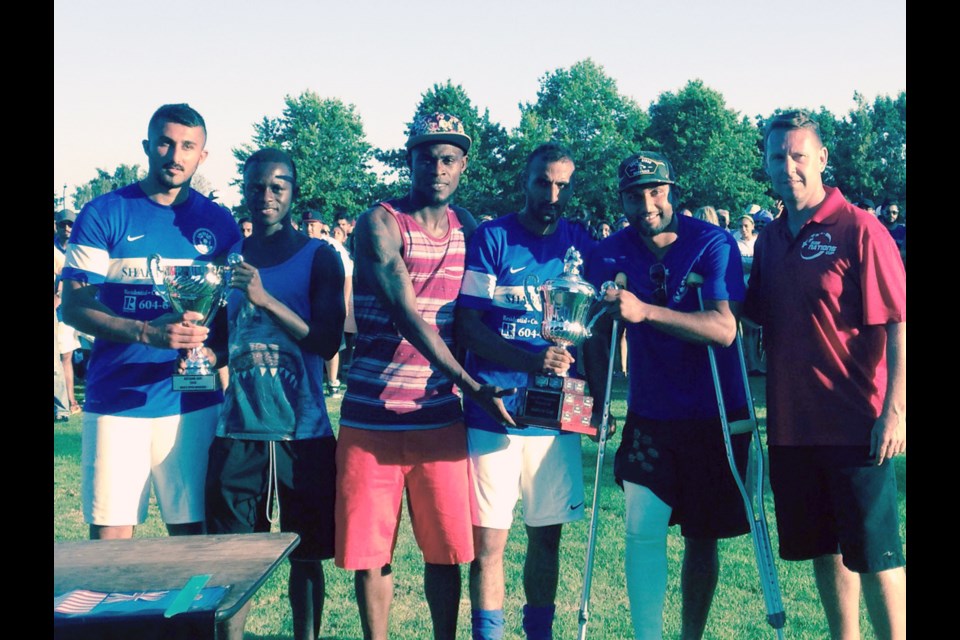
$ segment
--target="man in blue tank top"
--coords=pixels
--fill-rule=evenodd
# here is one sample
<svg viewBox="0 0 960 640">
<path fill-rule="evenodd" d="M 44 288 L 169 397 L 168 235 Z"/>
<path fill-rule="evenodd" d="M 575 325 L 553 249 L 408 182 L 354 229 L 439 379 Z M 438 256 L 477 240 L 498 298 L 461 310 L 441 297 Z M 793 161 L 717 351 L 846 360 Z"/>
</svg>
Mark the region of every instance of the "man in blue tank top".
<svg viewBox="0 0 960 640">
<path fill-rule="evenodd" d="M 344 321 L 343 270 L 333 247 L 296 231 L 291 224 L 291 212 L 298 186 L 295 162 L 284 151 L 267 147 L 254 153 L 244 162 L 243 195 L 254 226 L 253 233 L 233 247 L 244 259 L 232 272 L 226 312 L 227 337 L 230 379 L 210 455 L 206 489 L 206 521 L 209 534 L 269 532 L 273 523 L 300 536 L 300 542 L 290 556 L 289 596 L 295 640 L 314 640 L 319 637 L 325 596 L 323 560 L 334 556 L 335 443 L 323 393 L 323 360 L 339 348 Z M 247 606 L 225 623 L 225 640 L 242 640 Z"/>
</svg>

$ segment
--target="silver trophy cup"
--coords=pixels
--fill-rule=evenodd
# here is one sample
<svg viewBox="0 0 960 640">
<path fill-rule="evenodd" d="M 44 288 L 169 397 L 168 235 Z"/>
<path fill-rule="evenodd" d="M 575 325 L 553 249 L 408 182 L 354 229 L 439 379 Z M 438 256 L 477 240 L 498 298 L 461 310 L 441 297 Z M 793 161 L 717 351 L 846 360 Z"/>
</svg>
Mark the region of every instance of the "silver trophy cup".
<svg viewBox="0 0 960 640">
<path fill-rule="evenodd" d="M 155 293 L 164 299 L 176 313 L 197 312 L 203 316 L 199 323 L 204 326 L 209 325 L 219 308 L 224 305 L 232 267 L 243 260 L 236 254 L 231 254 L 226 265 L 207 264 L 197 265 L 165 265 L 160 255 L 154 254 L 148 260 L 148 272 L 153 282 Z M 201 346 L 188 351 L 186 361 L 186 372 L 173 374 L 173 387 L 175 391 L 213 391 L 217 386 L 212 364 L 203 351 Z"/>
<path fill-rule="evenodd" d="M 536 275 L 527 276 L 524 283 L 524 293 L 528 305 L 542 314 L 541 335 L 545 340 L 562 347 L 578 346 L 591 336 L 591 328 L 602 313 L 602 309 L 590 318 L 591 311 L 609 288 L 618 286 L 611 282 L 604 282 L 599 295 L 594 287 L 580 276 L 581 256 L 575 247 L 570 247 L 565 254 L 563 274 L 556 278 L 548 280 L 534 290 L 539 281 Z M 531 373 L 518 410 L 517 421 L 522 424 L 533 425 L 594 435 L 596 431 L 590 424 L 592 409 L 592 398 L 586 394 L 585 383 L 580 379 L 547 373 Z M 537 297 L 532 291 L 539 292 Z"/>
</svg>

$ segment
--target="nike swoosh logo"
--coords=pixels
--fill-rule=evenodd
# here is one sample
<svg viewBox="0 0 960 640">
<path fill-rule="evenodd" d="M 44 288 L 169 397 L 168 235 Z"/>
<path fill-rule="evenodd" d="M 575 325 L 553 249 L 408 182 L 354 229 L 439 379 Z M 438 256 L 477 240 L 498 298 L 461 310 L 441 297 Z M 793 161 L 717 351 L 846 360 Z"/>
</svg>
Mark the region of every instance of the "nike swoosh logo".
<svg viewBox="0 0 960 640">
<path fill-rule="evenodd" d="M 527 267 L 525 266 L 517 268 L 509 268 L 509 272 L 512 274 L 515 274 L 525 269 Z"/>
<path fill-rule="evenodd" d="M 575 504 L 577 505 L 570 505 L 569 510 L 573 511 L 578 509 L 582 507 L 584 504 L 583 500 L 582 502 Z"/>
<path fill-rule="evenodd" d="M 145 234 L 143 234 L 136 236 L 128 235 L 126 239 L 127 239 L 128 242 L 133 242 L 145 237 Z"/>
</svg>

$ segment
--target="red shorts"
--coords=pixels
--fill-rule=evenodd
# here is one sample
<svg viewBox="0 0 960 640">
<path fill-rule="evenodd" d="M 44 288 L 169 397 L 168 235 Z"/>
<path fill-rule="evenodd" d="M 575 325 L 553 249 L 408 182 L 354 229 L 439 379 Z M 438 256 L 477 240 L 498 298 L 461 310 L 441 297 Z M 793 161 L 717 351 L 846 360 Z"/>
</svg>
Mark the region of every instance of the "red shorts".
<svg viewBox="0 0 960 640">
<path fill-rule="evenodd" d="M 458 422 L 444 428 L 412 431 L 381 431 L 343 427 L 339 430 L 336 459 L 337 475 L 335 565 L 350 570 L 377 569 L 391 562 L 400 520 L 402 493 L 406 488 L 412 528 L 426 563 L 448 565 L 471 562 L 474 557 L 471 516 L 474 498 L 469 470 L 464 423 Z"/>
</svg>

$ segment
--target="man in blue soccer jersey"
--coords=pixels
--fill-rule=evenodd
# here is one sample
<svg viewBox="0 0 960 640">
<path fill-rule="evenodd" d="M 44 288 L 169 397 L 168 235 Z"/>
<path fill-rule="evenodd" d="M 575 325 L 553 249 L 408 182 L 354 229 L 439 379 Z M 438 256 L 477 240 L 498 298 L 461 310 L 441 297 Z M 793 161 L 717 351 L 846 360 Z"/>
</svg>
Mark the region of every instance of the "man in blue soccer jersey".
<svg viewBox="0 0 960 640">
<path fill-rule="evenodd" d="M 176 315 L 155 292 L 146 264 L 150 255 L 159 254 L 167 264 L 188 265 L 220 260 L 241 234 L 229 211 L 189 188 L 192 176 L 206 157 L 206 128 L 202 116 L 185 103 L 160 106 L 149 121 L 147 138 L 142 144 L 150 165 L 145 179 L 94 199 L 83 208 L 74 226 L 63 272 L 64 320 L 79 330 L 96 336 L 88 371 L 82 437 L 83 511 L 92 539 L 131 538 L 134 526 L 145 521 L 151 482 L 170 535 L 203 533 L 204 487 L 209 447 L 212 443 L 222 392 L 174 392 L 171 379 L 179 351 L 202 346 L 209 329 L 190 322 L 202 319 L 196 311 Z"/>
<path fill-rule="evenodd" d="M 620 203 L 631 224 L 599 244 L 588 261 L 586 275 L 595 286 L 623 272 L 627 287 L 605 293 L 612 316 L 626 326 L 629 360 L 628 411 L 614 465 L 616 481 L 624 488 L 626 517 L 625 574 L 636 639 L 662 638 L 662 615 L 667 579 L 667 536 L 669 524 L 680 524 L 684 543 L 681 638 L 702 637 L 719 574 L 717 539 L 740 535 L 750 531 L 743 504 L 726 460 L 717 400 L 705 345 L 725 346 L 716 350 L 729 420 L 747 418 L 746 397 L 735 349 L 729 348 L 737 332 L 736 308 L 745 295 L 740 254 L 733 236 L 713 224 L 675 213 L 676 177 L 667 158 L 658 153 L 642 152 L 624 159 L 618 170 Z M 596 325 L 594 338 L 586 343 L 584 350 L 595 415 L 602 409 L 610 340 L 610 320 L 605 314 Z M 746 463 L 750 435 L 734 435 L 733 449 L 742 473 Z M 697 293 L 687 282 L 691 272 L 701 277 L 704 307 L 701 311 Z"/>
<path fill-rule="evenodd" d="M 563 274 L 565 252 L 573 245 L 585 257 L 595 243 L 587 227 L 564 220 L 561 215 L 572 194 L 574 166 L 569 150 L 552 142 L 536 148 L 528 158 L 524 178 L 526 201 L 523 210 L 483 223 L 469 241 L 465 273 L 458 302 L 458 339 L 468 350 L 465 369 L 480 382 L 504 388 L 526 387 L 529 372 L 566 373 L 574 360 L 571 353 L 540 338 L 541 313 L 526 304 L 523 284 L 528 275 L 536 275 L 541 283 Z M 474 639 L 502 638 L 504 629 L 503 603 L 504 597 L 503 555 L 515 505 L 522 495 L 528 542 L 524 574 L 525 604 L 522 623 L 528 638 L 550 638 L 555 606 L 562 524 L 583 518 L 584 506 L 579 434 L 536 427 L 516 428 L 504 426 L 468 399 L 463 402 L 474 488 L 478 506 L 473 518 L 476 557 L 469 570 Z M 514 414 L 519 395 L 503 398 L 505 407 Z"/>
</svg>

